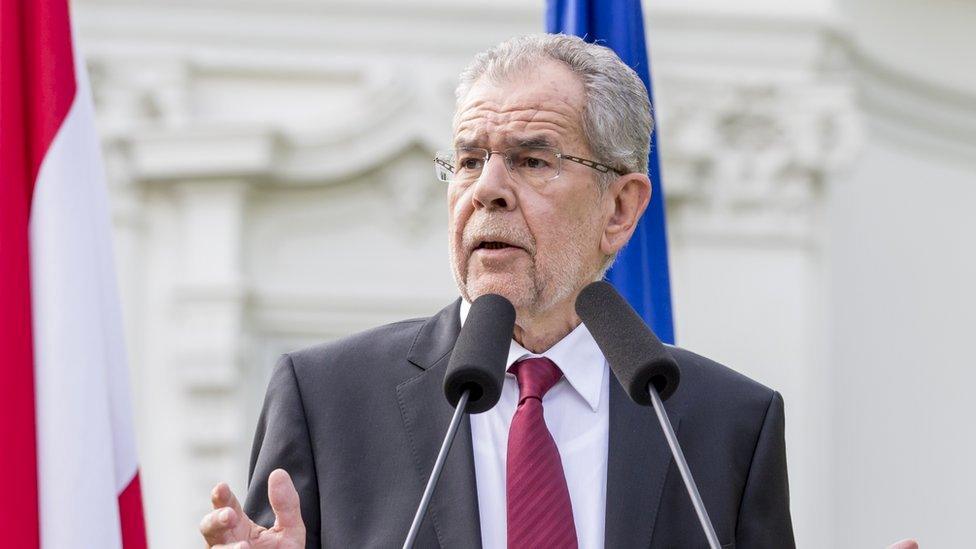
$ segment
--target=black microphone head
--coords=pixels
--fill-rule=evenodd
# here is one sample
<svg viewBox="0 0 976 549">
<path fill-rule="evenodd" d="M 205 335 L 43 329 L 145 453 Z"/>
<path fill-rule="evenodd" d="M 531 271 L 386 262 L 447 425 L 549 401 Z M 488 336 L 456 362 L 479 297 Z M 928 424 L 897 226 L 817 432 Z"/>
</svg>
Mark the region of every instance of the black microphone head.
<svg viewBox="0 0 976 549">
<path fill-rule="evenodd" d="M 677 364 L 670 353 L 634 310 L 610 283 L 599 281 L 590 284 L 583 289 L 576 300 L 576 312 L 588 329 L 607 359 L 611 369 L 632 400 L 641 405 L 652 405 L 648 390 L 649 383 L 654 385 L 663 401 L 670 397 L 678 387 L 680 374 Z"/>
<path fill-rule="evenodd" d="M 471 390 L 467 408 L 467 413 L 480 413 L 491 409 L 499 400 L 504 378 L 506 364 L 516 316 L 514 306 L 505 298 L 495 294 L 487 294 L 479 297 L 473 302 L 461 330 L 450 359 L 445 376 L 444 387 L 445 394 L 451 405 L 456 407 L 464 390 Z"/>
</svg>

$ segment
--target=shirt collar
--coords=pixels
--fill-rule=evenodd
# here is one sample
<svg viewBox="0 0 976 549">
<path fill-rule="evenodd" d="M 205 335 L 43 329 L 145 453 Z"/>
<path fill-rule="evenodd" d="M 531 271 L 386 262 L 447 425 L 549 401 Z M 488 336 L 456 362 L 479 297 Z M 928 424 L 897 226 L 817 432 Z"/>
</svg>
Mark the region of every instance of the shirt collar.
<svg viewBox="0 0 976 549">
<path fill-rule="evenodd" d="M 595 413 L 599 408 L 604 369 L 606 368 L 606 359 L 585 325 L 581 324 L 546 351 L 541 354 L 532 353 L 513 340 L 510 343 L 506 369 L 519 360 L 526 358 L 545 357 L 553 361 L 560 369 L 571 386 L 587 403 Z M 460 309 L 460 321 L 463 326 L 471 306 L 466 300 L 462 299 Z"/>
</svg>

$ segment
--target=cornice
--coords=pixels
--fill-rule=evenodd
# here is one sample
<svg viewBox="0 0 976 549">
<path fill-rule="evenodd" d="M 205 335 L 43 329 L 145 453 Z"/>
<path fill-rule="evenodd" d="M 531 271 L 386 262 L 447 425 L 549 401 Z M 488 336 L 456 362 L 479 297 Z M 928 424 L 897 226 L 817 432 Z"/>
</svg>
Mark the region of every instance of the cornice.
<svg viewBox="0 0 976 549">
<path fill-rule="evenodd" d="M 519 34 L 543 32 L 545 7 L 542 1 L 459 2 L 454 0 L 274 0 L 80 0 L 75 7 L 75 18 L 83 45 L 88 52 L 101 55 L 131 53 L 133 47 L 146 52 L 172 53 L 192 50 L 257 52 L 263 49 L 281 55 L 291 51 L 314 52 L 317 56 L 331 52 L 349 57 L 382 55 L 392 58 L 431 54 L 465 63 L 472 54 L 503 39 Z M 838 24 L 830 14 L 795 13 L 790 11 L 744 13 L 737 9 L 703 11 L 692 6 L 651 4 L 645 8 L 645 24 L 652 49 L 666 49 L 688 38 L 690 53 L 710 47 L 711 38 L 718 38 L 721 44 L 711 52 L 733 57 L 741 53 L 765 56 L 770 62 L 781 64 L 796 55 L 803 55 L 803 40 Z M 763 35 L 762 41 L 727 40 L 731 36 Z M 774 49 L 766 46 L 770 37 L 778 42 Z"/>
<path fill-rule="evenodd" d="M 185 51 L 189 49 L 269 49 L 280 53 L 297 50 L 399 56 L 413 54 L 461 54 L 467 56 L 510 35 L 542 31 L 544 6 L 521 2 L 459 4 L 444 2 L 351 1 L 345 0 L 314 1 L 276 0 L 272 2 L 204 0 L 135 1 L 89 0 L 75 7 L 74 19 L 81 30 L 82 42 L 87 51 L 98 53 L 118 52 L 120 44 L 135 44 L 144 51 Z"/>
<path fill-rule="evenodd" d="M 110 149 L 125 155 L 127 168 L 126 173 L 132 181 L 149 184 L 176 181 L 196 181 L 238 179 L 254 183 L 272 182 L 276 184 L 293 186 L 324 185 L 350 180 L 383 167 L 392 160 L 412 150 L 419 149 L 433 155 L 439 142 L 423 127 L 391 122 L 388 126 L 370 133 L 361 132 L 331 133 L 327 136 L 294 138 L 268 127 L 244 127 L 222 126 L 151 130 L 117 139 Z"/>
<path fill-rule="evenodd" d="M 968 164 L 976 164 L 976 91 L 953 88 L 920 78 L 892 66 L 874 57 L 855 45 L 850 45 L 850 54 L 859 106 L 869 127 L 879 136 L 912 148 L 917 148 L 939 156 L 947 156 Z"/>
</svg>

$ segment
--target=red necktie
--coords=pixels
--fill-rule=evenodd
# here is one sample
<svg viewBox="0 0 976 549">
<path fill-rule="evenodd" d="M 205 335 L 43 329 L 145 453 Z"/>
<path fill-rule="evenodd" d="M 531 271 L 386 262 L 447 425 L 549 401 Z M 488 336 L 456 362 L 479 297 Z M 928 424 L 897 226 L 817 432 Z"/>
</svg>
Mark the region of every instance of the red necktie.
<svg viewBox="0 0 976 549">
<path fill-rule="evenodd" d="M 508 549 L 537 548 L 574 548 L 578 546 L 569 492 L 557 447 L 545 423 L 541 398 L 562 378 L 562 372 L 550 359 L 542 357 L 523 360 L 514 364 L 509 370 L 516 375 L 519 387 L 519 402 L 512 420 L 508 442 L 506 482 L 507 496 L 507 529 Z"/>
</svg>

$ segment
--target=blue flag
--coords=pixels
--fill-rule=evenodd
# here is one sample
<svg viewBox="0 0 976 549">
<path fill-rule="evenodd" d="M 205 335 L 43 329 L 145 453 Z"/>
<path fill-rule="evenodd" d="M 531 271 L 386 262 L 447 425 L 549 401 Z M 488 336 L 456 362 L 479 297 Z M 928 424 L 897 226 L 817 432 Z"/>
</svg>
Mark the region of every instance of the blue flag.
<svg viewBox="0 0 976 549">
<path fill-rule="evenodd" d="M 630 242 L 620 253 L 607 278 L 639 313 L 661 340 L 667 343 L 674 343 L 674 331 L 672 313 L 663 189 L 661 183 L 656 139 L 652 139 L 652 144 L 649 156 L 649 175 L 652 186 L 651 202 L 639 223 Z M 588 42 L 597 42 L 614 50 L 623 61 L 636 71 L 645 84 L 653 106 L 653 97 L 640 0 L 547 0 L 547 32 L 578 35 Z"/>
</svg>

